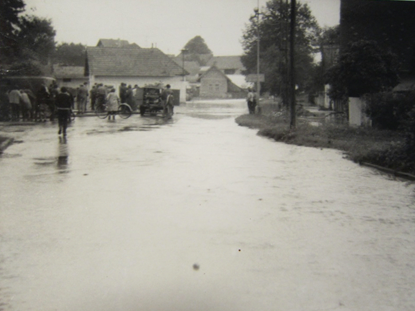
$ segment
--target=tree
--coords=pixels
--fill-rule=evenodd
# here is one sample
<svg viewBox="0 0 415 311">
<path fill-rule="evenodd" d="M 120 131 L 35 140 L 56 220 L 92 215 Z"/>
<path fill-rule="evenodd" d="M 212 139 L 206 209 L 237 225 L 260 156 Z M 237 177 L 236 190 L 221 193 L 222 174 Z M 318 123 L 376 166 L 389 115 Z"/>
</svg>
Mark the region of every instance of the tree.
<svg viewBox="0 0 415 311">
<path fill-rule="evenodd" d="M 201 36 L 195 36 L 193 39 L 189 40 L 187 44 L 185 45 L 184 49 L 187 49 L 189 54 L 212 54 L 212 52 L 208 47 L 204 40 Z"/>
<path fill-rule="evenodd" d="M 86 49 L 84 45 L 80 44 L 69 43 L 60 43 L 56 48 L 54 56 L 54 62 L 57 63 L 70 66 L 84 66 L 85 62 L 85 53 Z"/>
<path fill-rule="evenodd" d="M 25 3 L 21 0 L 1 0 L 0 3 L 0 62 L 3 63 L 8 61 L 8 59 L 14 55 L 17 49 L 17 40 L 15 37 L 19 22 L 19 14 L 24 12 Z"/>
<path fill-rule="evenodd" d="M 398 68 L 396 56 L 390 52 L 382 50 L 375 41 L 361 40 L 349 45 L 341 54 L 337 63 L 329 69 L 326 75 L 326 83 L 330 84 L 329 96 L 333 99 L 341 99 L 345 97 L 359 97 L 365 94 L 386 91 L 394 86 L 398 83 Z"/>
<path fill-rule="evenodd" d="M 265 82 L 262 89 L 270 92 L 273 94 L 282 96 L 284 104 L 288 104 L 287 98 L 288 84 L 289 43 L 290 37 L 289 32 L 290 12 L 291 8 L 288 2 L 280 0 L 272 0 L 267 2 L 261 17 L 251 15 L 250 22 L 243 33 L 242 42 L 244 53 L 241 59 L 246 69 L 246 73 L 256 73 L 257 59 L 257 39 L 259 34 L 260 40 L 260 72 L 265 74 Z M 307 4 L 298 4 L 296 17 L 295 60 L 296 83 L 300 90 L 304 90 L 307 78 L 310 72 L 313 68 L 313 56 L 314 48 L 312 44 L 316 39 L 319 28 L 316 20 L 312 15 L 310 10 Z"/>
<path fill-rule="evenodd" d="M 192 39 L 188 41 L 184 48 L 186 51 L 184 55 L 184 59 L 187 61 L 194 61 L 198 62 L 200 66 L 205 66 L 212 55 L 211 51 L 208 47 L 203 38 L 199 36 L 197 36 Z"/>
<path fill-rule="evenodd" d="M 46 64 L 50 61 L 55 49 L 55 42 L 54 40 L 56 33 L 49 19 L 40 18 L 35 16 L 27 15 L 19 18 L 19 30 L 16 36 L 18 43 L 19 51 L 18 55 L 20 59 L 27 60 L 37 61 L 42 64 Z"/>
<path fill-rule="evenodd" d="M 306 92 L 309 94 L 309 101 L 314 104 L 314 96 L 324 90 L 324 86 L 325 82 L 324 78 L 324 74 L 335 62 L 338 54 L 340 34 L 339 29 L 340 29 L 340 25 L 332 27 L 326 27 L 320 30 L 317 37 L 316 42 L 319 47 L 322 57 L 321 62 L 313 64 L 309 73 L 307 76 L 304 87 Z"/>
</svg>

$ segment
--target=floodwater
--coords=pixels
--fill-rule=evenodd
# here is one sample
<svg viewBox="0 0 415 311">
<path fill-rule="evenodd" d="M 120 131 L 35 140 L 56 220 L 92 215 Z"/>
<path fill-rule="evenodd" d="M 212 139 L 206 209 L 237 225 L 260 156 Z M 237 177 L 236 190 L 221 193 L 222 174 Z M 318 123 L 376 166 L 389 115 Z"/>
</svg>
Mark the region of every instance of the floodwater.
<svg viewBox="0 0 415 311">
<path fill-rule="evenodd" d="M 233 310 L 237 311 L 268 310 L 301 311 L 345 310 L 407 311 L 415 309 L 415 184 L 394 179 L 346 160 L 339 151 L 293 146 L 274 142 L 256 135 L 257 131 L 237 126 L 233 118 L 247 111 L 243 103 L 189 105 L 177 108 L 173 120 L 166 122 L 157 117 L 142 118 L 138 115 L 110 122 L 93 117 L 78 118 L 70 127 L 67 140 L 58 139 L 56 125 L 49 124 L 2 129 L 16 136 L 22 143 L 11 145 L 0 158 L 0 310 L 36 311 L 67 310 L 85 311 L 182 310 Z"/>
</svg>

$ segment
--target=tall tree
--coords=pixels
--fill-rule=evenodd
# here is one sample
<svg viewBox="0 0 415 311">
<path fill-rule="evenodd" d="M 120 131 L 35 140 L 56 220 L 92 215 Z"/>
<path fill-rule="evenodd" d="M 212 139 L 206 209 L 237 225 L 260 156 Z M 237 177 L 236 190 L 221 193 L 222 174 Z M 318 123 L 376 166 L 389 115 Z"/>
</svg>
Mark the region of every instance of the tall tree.
<svg viewBox="0 0 415 311">
<path fill-rule="evenodd" d="M 271 0 L 266 3 L 266 6 L 260 16 L 251 16 L 250 21 L 243 34 L 242 42 L 244 53 L 241 59 L 244 65 L 247 69 L 247 73 L 256 73 L 257 59 L 257 39 L 259 34 L 260 42 L 260 71 L 265 74 L 265 81 L 262 89 L 270 92 L 276 95 L 281 95 L 285 104 L 287 104 L 289 49 L 289 43 L 290 39 L 289 26 L 291 9 L 289 3 L 284 0 Z M 313 67 L 313 54 L 315 49 L 312 45 L 318 35 L 319 27 L 307 4 L 298 3 L 296 18 L 295 59 L 296 83 L 300 89 L 304 89 L 309 73 Z"/>
<path fill-rule="evenodd" d="M 57 45 L 54 57 L 54 62 L 65 65 L 74 66 L 84 66 L 85 62 L 85 53 L 86 49 L 84 45 L 80 44 L 69 43 L 62 43 Z"/>
<path fill-rule="evenodd" d="M 383 50 L 375 41 L 360 40 L 349 45 L 341 54 L 337 63 L 329 69 L 326 75 L 326 81 L 330 86 L 329 96 L 333 99 L 341 99 L 345 97 L 359 97 L 368 93 L 374 93 L 388 90 L 395 86 L 399 82 L 397 56 L 391 52 Z"/>
<path fill-rule="evenodd" d="M 201 36 L 195 36 L 195 37 L 188 41 L 184 48 L 187 49 L 189 54 L 212 54 L 212 52 L 208 47 L 204 40 Z"/>
<path fill-rule="evenodd" d="M 187 61 L 194 61 L 198 62 L 200 66 L 205 66 L 208 61 L 212 55 L 211 51 L 208 47 L 204 40 L 201 36 L 197 36 L 188 41 L 188 43 L 183 47 L 186 51 L 184 55 L 185 56 L 181 55 Z"/>
<path fill-rule="evenodd" d="M 7 62 L 12 55 L 14 55 L 17 49 L 17 41 L 15 36 L 18 29 L 19 19 L 19 14 L 24 12 L 25 4 L 23 0 L 1 0 L 0 3 L 0 63 Z"/>
<path fill-rule="evenodd" d="M 19 55 L 21 59 L 28 60 L 37 61 L 45 65 L 50 61 L 55 49 L 55 42 L 54 40 L 56 32 L 51 24 L 51 20 L 27 15 L 19 18 L 19 30 L 16 36 L 17 38 L 19 49 Z"/>
</svg>

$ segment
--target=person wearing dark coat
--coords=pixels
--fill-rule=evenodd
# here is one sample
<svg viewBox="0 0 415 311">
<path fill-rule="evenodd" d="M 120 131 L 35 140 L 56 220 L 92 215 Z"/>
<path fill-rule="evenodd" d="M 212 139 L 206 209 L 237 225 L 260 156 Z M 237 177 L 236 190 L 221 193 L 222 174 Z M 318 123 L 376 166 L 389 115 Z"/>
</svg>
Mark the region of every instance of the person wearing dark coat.
<svg viewBox="0 0 415 311">
<path fill-rule="evenodd" d="M 58 120 L 59 128 L 58 135 L 63 134 L 63 136 L 66 136 L 67 125 L 70 115 L 73 103 L 73 97 L 68 91 L 66 87 L 62 87 L 61 92 L 57 95 L 55 103 L 56 105 Z"/>
</svg>

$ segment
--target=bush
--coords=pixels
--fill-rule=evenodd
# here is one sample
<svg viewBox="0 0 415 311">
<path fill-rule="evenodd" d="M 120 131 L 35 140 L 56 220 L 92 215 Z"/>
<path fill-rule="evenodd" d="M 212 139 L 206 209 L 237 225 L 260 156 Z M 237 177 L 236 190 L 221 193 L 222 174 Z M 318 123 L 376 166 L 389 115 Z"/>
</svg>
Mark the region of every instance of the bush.
<svg viewBox="0 0 415 311">
<path fill-rule="evenodd" d="M 325 76 L 325 82 L 330 84 L 329 97 L 334 100 L 345 97 L 359 97 L 365 94 L 381 92 L 389 89 L 395 86 L 398 82 L 398 68 L 396 55 L 381 49 L 375 41 L 360 40 L 352 43 L 342 52 L 337 63 L 329 69 Z"/>
<path fill-rule="evenodd" d="M 383 92 L 385 93 L 369 94 L 364 97 L 366 102 L 366 114 L 371 118 L 373 127 L 378 129 L 397 130 L 410 131 L 411 125 L 411 118 L 413 123 L 410 113 L 415 106 L 415 92 L 403 94 L 404 93 Z"/>
</svg>

